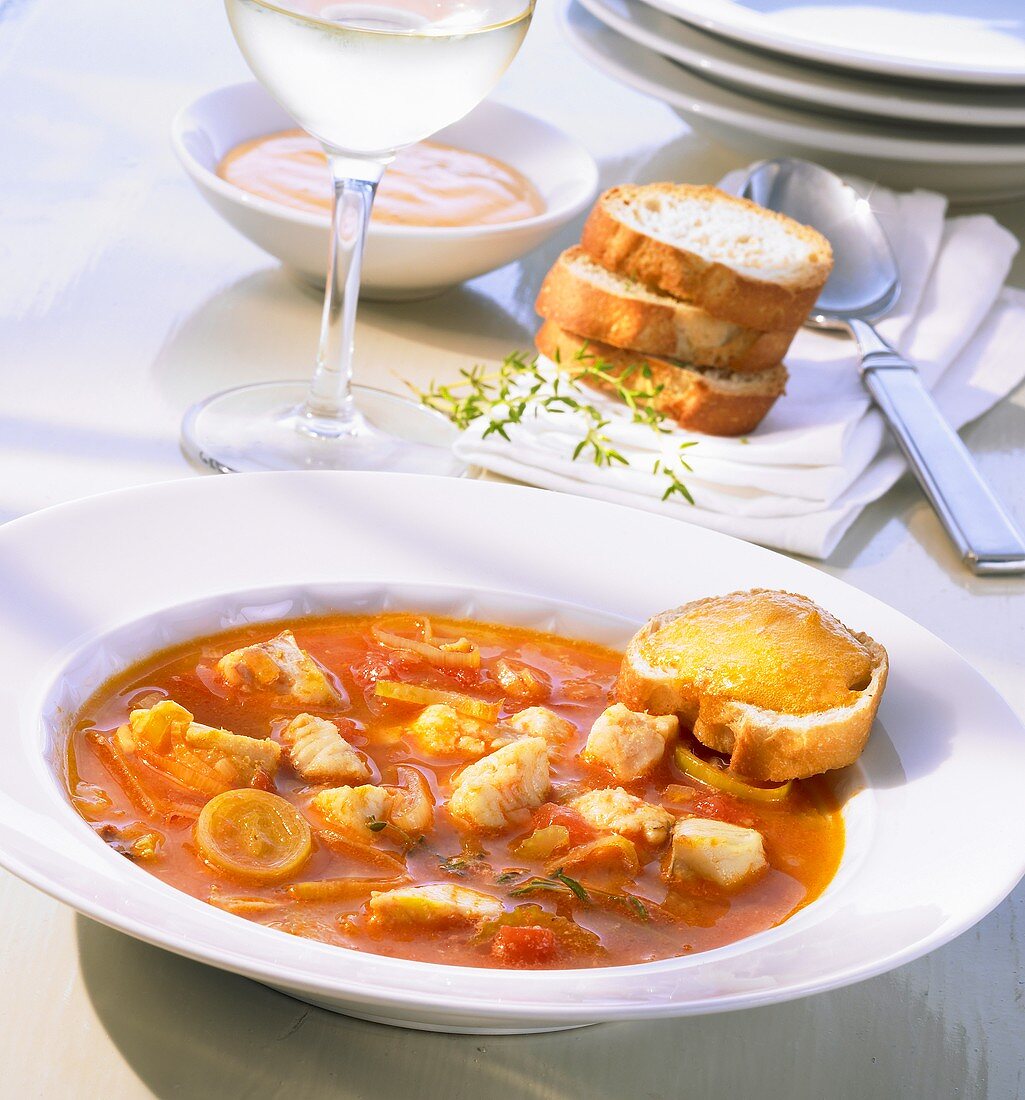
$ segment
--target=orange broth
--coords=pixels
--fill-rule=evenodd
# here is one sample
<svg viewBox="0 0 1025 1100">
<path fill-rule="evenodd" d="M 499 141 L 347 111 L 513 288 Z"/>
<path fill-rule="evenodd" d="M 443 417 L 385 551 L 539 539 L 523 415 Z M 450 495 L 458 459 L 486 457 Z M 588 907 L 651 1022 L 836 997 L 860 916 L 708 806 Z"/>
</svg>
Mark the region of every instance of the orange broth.
<svg viewBox="0 0 1025 1100">
<path fill-rule="evenodd" d="M 98 690 L 77 716 L 67 748 L 67 781 L 72 803 L 104 839 L 156 877 L 194 897 L 272 928 L 349 948 L 429 962 L 474 966 L 529 965 L 560 968 L 631 964 L 709 950 L 774 927 L 820 895 L 837 870 L 843 848 L 843 818 L 825 778 L 798 781 L 780 803 L 744 801 L 703 786 L 676 770 L 671 751 L 653 773 L 635 783 L 619 784 L 603 769 L 583 763 L 578 756 L 591 725 L 610 702 L 622 654 L 596 645 L 516 628 L 436 619 L 436 625 L 476 641 L 482 658 L 480 669 L 437 669 L 409 651 L 385 648 L 369 634 L 375 617 L 331 616 L 246 626 L 165 650 L 131 667 Z M 239 881 L 203 861 L 195 841 L 195 821 L 206 799 L 129 755 L 123 755 L 142 790 L 156 803 L 156 813 L 145 813 L 97 752 L 98 737 L 106 743 L 134 708 L 171 698 L 193 714 L 196 722 L 255 737 L 275 737 L 286 720 L 305 710 L 336 721 L 347 740 L 368 758 L 375 772 L 369 783 L 394 783 L 396 765 L 411 764 L 427 778 L 436 801 L 434 827 L 424 836 L 405 839 L 388 829 L 374 836 L 373 847 L 405 863 L 412 885 L 443 883 L 468 887 L 500 899 L 507 913 L 530 904 L 552 915 L 557 948 L 538 958 L 509 956 L 495 949 L 494 924 L 380 929 L 365 918 L 369 889 L 327 901 L 298 900 L 287 893 L 290 883 L 327 879 L 388 877 L 390 873 L 324 841 L 330 833 L 310 802 L 318 788 L 303 783 L 283 760 L 270 788 L 296 806 L 313 827 L 314 851 L 306 865 L 282 884 Z M 552 794 L 541 809 L 518 811 L 508 830 L 482 834 L 458 825 L 443 809 L 453 777 L 469 758 L 441 760 L 423 755 L 403 733 L 422 708 L 376 697 L 373 686 L 379 678 L 454 691 L 502 703 L 500 720 L 536 703 L 504 698 L 493 669 L 500 658 L 521 662 L 551 681 L 550 697 L 540 702 L 576 725 L 577 735 L 552 761 Z M 515 845 L 566 811 L 553 805 L 585 790 L 619 785 L 678 816 L 712 817 L 761 831 L 770 867 L 754 883 L 730 893 L 701 882 L 667 882 L 657 851 L 633 880 L 601 893 L 580 878 L 586 900 L 562 885 L 523 892 L 533 876 L 550 879 L 551 863 L 523 858 Z M 228 686 L 214 668 L 224 653 L 269 639 L 285 628 L 349 695 L 348 704 L 334 709 L 303 706 L 279 695 L 241 694 Z M 131 844 L 140 834 L 150 834 L 158 849 L 140 854 Z M 520 910 L 512 921 L 529 924 L 533 910 Z M 682 743 L 698 748 L 686 732 Z"/>
</svg>

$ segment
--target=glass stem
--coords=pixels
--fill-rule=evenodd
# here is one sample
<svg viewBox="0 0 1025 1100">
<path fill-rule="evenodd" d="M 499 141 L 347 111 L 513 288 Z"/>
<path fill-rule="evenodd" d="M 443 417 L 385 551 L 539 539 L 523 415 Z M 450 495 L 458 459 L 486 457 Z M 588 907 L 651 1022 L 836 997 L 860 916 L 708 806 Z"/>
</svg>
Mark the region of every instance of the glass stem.
<svg viewBox="0 0 1025 1100">
<path fill-rule="evenodd" d="M 383 163 L 356 160 L 327 152 L 333 186 L 332 228 L 319 347 L 314 375 L 303 411 L 303 428 L 308 433 L 332 438 L 356 434 L 366 426 L 355 408 L 351 392 L 356 313 L 360 287 L 364 245 L 376 190 L 385 167 Z"/>
</svg>

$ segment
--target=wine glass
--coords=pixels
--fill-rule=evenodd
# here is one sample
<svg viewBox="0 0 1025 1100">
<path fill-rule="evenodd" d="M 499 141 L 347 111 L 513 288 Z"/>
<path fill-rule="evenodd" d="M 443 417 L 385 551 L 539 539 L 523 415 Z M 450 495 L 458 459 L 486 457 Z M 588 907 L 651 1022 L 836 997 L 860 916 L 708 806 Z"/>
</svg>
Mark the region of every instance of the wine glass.
<svg viewBox="0 0 1025 1100">
<path fill-rule="evenodd" d="M 378 182 L 397 151 L 425 138 L 467 114 L 490 92 L 518 51 L 531 20 L 532 0 L 226 0 L 227 14 L 237 42 L 250 68 L 271 94 L 325 149 L 333 187 L 332 231 L 319 347 L 312 383 L 278 382 L 242 386 L 215 395 L 189 409 L 182 427 L 183 447 L 190 456 L 221 472 L 292 469 L 390 470 L 456 475 L 466 469 L 447 447 L 430 445 L 438 434 L 438 416 L 407 398 L 352 384 L 355 321 L 365 237 Z"/>
</svg>

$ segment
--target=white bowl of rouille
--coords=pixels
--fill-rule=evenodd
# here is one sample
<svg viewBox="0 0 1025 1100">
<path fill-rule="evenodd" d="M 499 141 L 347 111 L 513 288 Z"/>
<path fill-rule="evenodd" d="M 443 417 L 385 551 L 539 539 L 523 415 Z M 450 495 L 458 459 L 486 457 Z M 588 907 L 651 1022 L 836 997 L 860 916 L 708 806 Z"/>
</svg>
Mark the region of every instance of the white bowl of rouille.
<svg viewBox="0 0 1025 1100">
<path fill-rule="evenodd" d="M 539 246 L 591 203 L 597 188 L 599 170 L 588 151 L 556 127 L 508 106 L 486 100 L 465 118 L 398 156 L 381 183 L 368 238 L 363 275 L 362 296 L 383 299 L 422 298 L 501 267 Z M 326 164 L 317 146 L 259 84 L 252 82 L 224 87 L 205 94 L 179 112 L 173 121 L 172 140 L 177 157 L 206 200 L 228 223 L 305 280 L 323 284 L 328 257 L 330 184 Z"/>
</svg>

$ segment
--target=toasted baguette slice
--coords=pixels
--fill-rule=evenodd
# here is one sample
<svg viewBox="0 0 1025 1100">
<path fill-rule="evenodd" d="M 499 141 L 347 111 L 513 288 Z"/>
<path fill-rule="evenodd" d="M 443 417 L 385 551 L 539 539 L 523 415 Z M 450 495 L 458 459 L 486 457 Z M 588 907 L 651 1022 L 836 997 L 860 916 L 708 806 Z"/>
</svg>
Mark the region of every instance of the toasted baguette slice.
<svg viewBox="0 0 1025 1100">
<path fill-rule="evenodd" d="M 688 430 L 719 436 L 738 436 L 753 432 L 785 388 L 788 373 L 782 365 L 756 373 L 743 373 L 714 368 L 696 368 L 680 362 L 627 351 L 565 331 L 553 322 L 547 321 L 538 332 L 535 342 L 539 351 L 572 376 L 579 376 L 587 367 L 596 366 L 616 377 L 625 377 L 633 388 L 648 386 L 661 389 L 651 404 Z M 585 375 L 581 380 L 596 389 L 616 395 L 615 385 Z"/>
<path fill-rule="evenodd" d="M 852 632 L 804 596 L 757 589 L 692 602 L 654 617 L 630 640 L 614 693 L 628 708 L 658 714 L 677 714 L 703 745 L 729 755 L 732 770 L 756 780 L 784 782 L 852 764 L 867 742 L 887 679 L 887 651 L 867 635 Z"/>
<path fill-rule="evenodd" d="M 541 316 L 570 331 L 624 349 L 684 360 L 696 366 L 723 368 L 736 371 L 757 371 L 777 367 L 794 337 L 793 330 L 766 333 L 714 318 L 703 310 L 646 287 L 628 276 L 615 274 L 598 265 L 579 245 L 562 253 L 542 283 L 535 307 Z"/>
<path fill-rule="evenodd" d="M 787 217 L 709 186 L 662 184 L 620 186 L 603 193 L 593 209 L 583 229 L 582 246 L 600 265 L 707 310 L 712 316 L 747 327 L 766 331 L 794 331 L 804 322 L 832 268 L 832 249 L 822 234 Z"/>
</svg>

